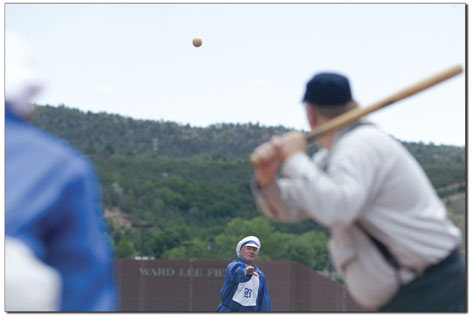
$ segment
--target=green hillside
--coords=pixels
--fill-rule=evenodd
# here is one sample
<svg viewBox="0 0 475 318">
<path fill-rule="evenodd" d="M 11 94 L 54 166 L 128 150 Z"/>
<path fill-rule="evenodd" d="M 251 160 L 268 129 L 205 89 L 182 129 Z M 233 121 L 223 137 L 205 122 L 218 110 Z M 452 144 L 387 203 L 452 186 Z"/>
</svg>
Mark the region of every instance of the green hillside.
<svg viewBox="0 0 475 318">
<path fill-rule="evenodd" d="M 277 223 L 261 217 L 256 209 L 249 185 L 253 172 L 246 160 L 255 147 L 275 134 L 281 134 L 289 129 L 282 127 L 266 127 L 255 124 L 224 124 L 200 128 L 164 121 L 137 120 L 113 114 L 84 112 L 66 107 L 38 106 L 34 120 L 38 126 L 66 140 L 85 154 L 93 161 L 101 182 L 102 196 L 110 231 L 112 243 L 118 257 L 130 257 L 134 255 L 145 255 L 157 258 L 189 258 L 230 259 L 235 253 L 228 247 L 234 245 L 243 235 L 257 234 L 266 245 L 261 252 L 260 259 L 284 259 L 293 260 L 320 271 L 327 265 L 326 235 L 324 229 L 310 221 L 294 224 Z M 427 145 L 420 143 L 403 143 L 422 165 L 440 195 L 448 204 L 449 214 L 460 228 L 465 228 L 465 147 Z M 151 227 L 140 228 L 140 224 Z M 309 151 L 316 151 L 315 145 Z"/>
</svg>

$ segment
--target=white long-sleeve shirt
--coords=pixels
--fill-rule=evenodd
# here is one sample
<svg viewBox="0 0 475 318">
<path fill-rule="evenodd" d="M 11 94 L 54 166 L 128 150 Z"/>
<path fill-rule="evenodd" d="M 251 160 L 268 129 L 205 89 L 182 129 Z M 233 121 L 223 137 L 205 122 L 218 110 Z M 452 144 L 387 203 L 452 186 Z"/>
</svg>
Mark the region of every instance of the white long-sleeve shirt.
<svg viewBox="0 0 475 318">
<path fill-rule="evenodd" d="M 286 222 L 294 222 L 310 218 L 328 227 L 332 233 L 329 243 L 330 252 L 337 268 L 345 279 L 350 292 L 363 307 L 376 308 L 387 302 L 397 289 L 397 277 L 368 239 L 354 223 L 358 219 L 372 235 L 384 244 L 403 267 L 419 271 L 442 260 L 460 243 L 461 233 L 447 218 L 445 208 L 419 164 L 400 143 L 373 125 L 355 125 L 339 131 L 331 151 L 323 149 L 314 155 L 313 160 L 303 153 L 297 153 L 288 158 L 282 167 L 283 178 L 255 192 L 258 208 L 267 217 Z M 404 284 L 416 277 L 412 271 L 402 270 L 398 275 Z"/>
</svg>

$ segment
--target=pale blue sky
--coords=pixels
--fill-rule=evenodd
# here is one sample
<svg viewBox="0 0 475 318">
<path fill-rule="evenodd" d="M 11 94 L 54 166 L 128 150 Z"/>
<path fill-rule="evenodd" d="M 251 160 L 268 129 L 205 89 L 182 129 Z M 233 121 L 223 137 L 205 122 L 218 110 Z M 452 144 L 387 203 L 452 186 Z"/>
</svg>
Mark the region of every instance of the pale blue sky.
<svg viewBox="0 0 475 318">
<path fill-rule="evenodd" d="M 46 82 L 46 90 L 34 100 L 39 104 L 65 105 L 95 112 L 104 111 L 142 119 L 169 120 L 194 126 L 205 126 L 216 123 L 259 123 L 263 125 L 282 125 L 289 128 L 308 129 L 301 100 L 305 84 L 318 71 L 337 71 L 350 77 L 354 98 L 364 107 L 441 70 L 460 63 L 465 69 L 465 4 L 223 4 L 5 4 L 5 27 L 22 35 L 32 49 Z M 406 141 L 420 141 L 465 146 L 465 73 L 369 117 L 397 138 Z M 194 37 L 201 37 L 204 45 L 198 49 L 191 45 Z"/>
</svg>

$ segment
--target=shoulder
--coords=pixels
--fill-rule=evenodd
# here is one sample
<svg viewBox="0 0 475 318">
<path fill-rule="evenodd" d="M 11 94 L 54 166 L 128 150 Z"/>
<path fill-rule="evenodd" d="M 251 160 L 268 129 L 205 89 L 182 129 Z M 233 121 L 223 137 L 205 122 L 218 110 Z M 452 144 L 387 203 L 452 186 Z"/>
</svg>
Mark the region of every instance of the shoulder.
<svg viewBox="0 0 475 318">
<path fill-rule="evenodd" d="M 247 266 L 243 261 L 239 260 L 235 260 L 230 263 L 229 263 L 227 267 L 227 271 L 233 274 L 237 271 L 240 270 L 244 270 Z"/>
<path fill-rule="evenodd" d="M 349 144 L 348 143 L 356 144 L 372 142 L 372 141 L 391 140 L 395 141 L 395 139 L 375 125 L 373 124 L 365 124 L 352 129 L 342 136 L 341 143 Z"/>
<path fill-rule="evenodd" d="M 228 264 L 227 268 L 230 269 L 236 269 L 240 267 L 244 267 L 247 265 L 240 260 L 234 260 Z"/>
<path fill-rule="evenodd" d="M 57 224 L 61 221 L 74 215 L 78 217 L 89 217 L 90 213 L 83 213 L 87 210 L 94 209 L 97 213 L 101 213 L 100 203 L 99 182 L 92 165 L 88 159 L 78 151 L 64 141 L 25 122 L 9 122 L 5 129 L 5 165 L 9 168 L 5 170 L 5 182 L 8 186 L 8 202 L 5 208 L 7 220 L 9 227 L 9 233 L 13 233 L 35 218 L 46 216 L 49 218 L 41 218 L 45 223 L 35 223 L 38 224 Z M 81 224 L 69 219 L 67 224 Z M 63 218 L 58 218 L 59 214 Z"/>
<path fill-rule="evenodd" d="M 392 157 L 397 153 L 405 150 L 402 144 L 393 137 L 375 125 L 369 124 L 367 125 L 362 125 L 351 130 L 344 134 L 336 143 L 332 152 L 335 154 L 350 158 L 351 157 L 362 157 L 376 161 L 381 160 L 385 160 Z"/>
<path fill-rule="evenodd" d="M 45 168 L 49 166 L 55 167 L 55 170 L 63 169 L 67 170 L 70 175 L 80 176 L 92 173 L 93 169 L 92 164 L 88 158 L 64 140 L 40 129 L 26 122 L 22 123 L 14 123 L 6 127 L 6 131 L 5 146 L 7 151 L 6 155 L 13 159 L 22 157 L 31 160 L 33 164 Z"/>
</svg>

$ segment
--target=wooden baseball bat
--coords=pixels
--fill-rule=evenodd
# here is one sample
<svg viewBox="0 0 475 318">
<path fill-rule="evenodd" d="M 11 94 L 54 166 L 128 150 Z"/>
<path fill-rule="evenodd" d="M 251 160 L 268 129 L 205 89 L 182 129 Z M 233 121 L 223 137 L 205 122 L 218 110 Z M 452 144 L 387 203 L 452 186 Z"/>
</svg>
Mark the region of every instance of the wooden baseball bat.
<svg viewBox="0 0 475 318">
<path fill-rule="evenodd" d="M 464 71 L 460 65 L 456 65 L 418 82 L 388 97 L 381 100 L 366 108 L 354 108 L 330 120 L 308 133 L 306 136 L 307 141 L 310 141 L 320 136 L 348 125 L 369 114 L 422 91 L 457 75 Z M 255 167 L 259 167 L 259 160 L 255 155 L 251 155 L 249 160 L 251 165 Z"/>
</svg>

